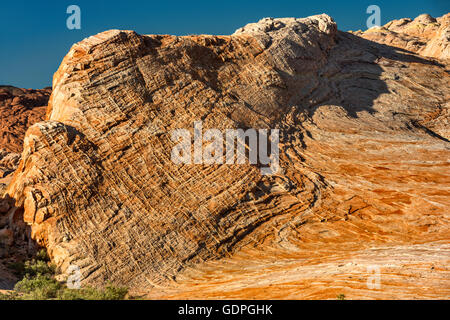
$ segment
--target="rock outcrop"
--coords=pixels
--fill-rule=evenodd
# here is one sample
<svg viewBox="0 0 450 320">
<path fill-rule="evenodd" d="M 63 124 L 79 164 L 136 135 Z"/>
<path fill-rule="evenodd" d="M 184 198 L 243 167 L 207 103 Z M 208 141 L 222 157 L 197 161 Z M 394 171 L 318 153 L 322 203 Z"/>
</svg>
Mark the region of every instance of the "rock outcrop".
<svg viewBox="0 0 450 320">
<path fill-rule="evenodd" d="M 31 125 L 44 119 L 46 107 L 52 90 L 48 88 L 39 90 L 29 89 L 22 89 L 9 86 L 0 86 L 0 122 L 1 126 L 0 133 L 0 150 L 3 149 L 8 152 L 20 153 L 22 151 L 23 139 L 26 131 Z"/>
<path fill-rule="evenodd" d="M 352 34 L 338 31 L 335 22 L 326 14 L 302 19 L 265 19 L 240 29 L 230 36 L 197 36 L 139 35 L 132 31 L 106 31 L 74 45 L 55 74 L 45 121 L 33 125 L 26 133 L 21 161 L 8 190 L 17 208 L 23 208 L 24 219 L 32 228 L 32 237 L 47 248 L 52 259 L 64 274 L 72 264 L 81 268 L 83 283 L 100 284 L 111 281 L 142 291 L 157 287 L 158 294 L 174 297 L 182 290 L 191 298 L 209 292 L 211 297 L 300 297 L 335 297 L 337 286 L 312 292 L 300 284 L 297 291 L 287 289 L 306 264 L 291 264 L 311 257 L 309 269 L 330 257 L 364 256 L 365 266 L 373 255 L 364 251 L 379 246 L 390 247 L 410 245 L 433 244 L 441 254 L 429 261 L 445 264 L 448 259 L 449 209 L 449 76 L 446 62 L 448 42 L 445 37 L 428 47 L 435 37 L 421 38 L 428 43 L 413 52 L 395 48 L 375 38 L 371 41 Z M 223 131 L 234 128 L 280 129 L 280 171 L 273 175 L 262 176 L 258 165 L 240 164 L 175 164 L 171 159 L 172 147 L 171 131 L 180 128 L 192 129 L 195 121 L 202 121 L 204 129 L 213 128 Z M 372 297 L 377 292 L 361 288 L 361 282 L 343 281 L 355 296 Z M 208 291 L 206 279 L 225 278 L 222 294 L 219 284 L 215 284 L 216 292 Z M 443 296 L 447 289 L 438 286 L 420 296 L 428 297 Z M 283 267 L 291 275 L 274 282 L 273 272 L 283 273 Z M 337 276 L 323 273 L 324 282 Z M 445 279 L 449 272 L 446 268 L 438 274 Z M 192 288 L 195 283 L 203 284 L 199 292 Z M 391 37 L 404 37 L 396 30 Z M 255 270 L 267 279 L 255 277 Z M 397 256 L 403 262 L 406 254 Z"/>
<path fill-rule="evenodd" d="M 43 120 L 51 92 L 50 88 L 37 90 L 31 89 L 23 89 L 10 86 L 0 86 L 0 201 L 0 290 L 13 288 L 17 278 L 7 266 L 11 263 L 25 259 L 34 252 L 36 248 L 30 238 L 30 230 L 23 220 L 23 209 L 14 207 L 14 200 L 5 194 L 6 186 L 10 183 L 13 173 L 17 168 L 22 150 L 24 136 L 27 129 L 35 123 Z"/>
<path fill-rule="evenodd" d="M 364 32 L 361 31 L 353 33 L 366 39 L 393 46 L 417 53 L 424 56 L 446 60 L 450 59 L 450 13 L 436 19 L 427 14 L 422 14 L 413 20 L 406 18 L 392 21 L 381 27 L 374 27 Z"/>
</svg>

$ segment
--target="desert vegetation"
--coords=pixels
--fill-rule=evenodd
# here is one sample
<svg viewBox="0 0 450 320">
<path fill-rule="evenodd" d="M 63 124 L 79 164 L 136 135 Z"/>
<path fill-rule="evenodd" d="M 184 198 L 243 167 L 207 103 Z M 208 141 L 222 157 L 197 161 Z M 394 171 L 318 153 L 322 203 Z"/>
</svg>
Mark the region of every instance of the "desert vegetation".
<svg viewBox="0 0 450 320">
<path fill-rule="evenodd" d="M 129 298 L 127 288 L 115 286 L 111 283 L 102 288 L 86 287 L 78 289 L 71 289 L 63 282 L 58 281 L 55 277 L 56 269 L 55 265 L 51 263 L 46 251 L 42 249 L 30 261 L 11 263 L 8 267 L 22 279 L 15 285 L 14 290 L 4 294 L 0 293 L 0 300 L 121 300 Z"/>
</svg>

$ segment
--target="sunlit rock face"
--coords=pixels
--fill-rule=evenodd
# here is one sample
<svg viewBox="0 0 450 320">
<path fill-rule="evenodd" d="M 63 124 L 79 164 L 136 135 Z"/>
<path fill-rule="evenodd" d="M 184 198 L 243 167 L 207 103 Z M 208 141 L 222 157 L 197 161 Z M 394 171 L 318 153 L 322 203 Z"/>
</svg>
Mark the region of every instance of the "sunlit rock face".
<svg viewBox="0 0 450 320">
<path fill-rule="evenodd" d="M 347 261 L 360 257 L 364 265 L 404 261 L 413 245 L 425 243 L 437 246 L 436 255 L 429 255 L 425 263 L 445 264 L 448 259 L 448 209 L 450 205 L 448 101 L 450 90 L 446 59 L 430 59 L 419 50 L 406 51 L 374 38 L 375 42 L 353 34 L 338 31 L 335 23 L 327 14 L 307 18 L 265 19 L 240 29 L 230 36 L 197 36 L 139 35 L 132 31 L 111 30 L 86 39 L 72 47 L 54 77 L 52 94 L 44 121 L 34 125 L 26 132 L 22 159 L 7 192 L 24 211 L 24 220 L 32 226 L 32 236 L 47 249 L 63 274 L 72 265 L 79 266 L 84 283 L 101 284 L 110 281 L 159 296 L 174 297 L 303 298 L 334 297 L 344 288 L 352 288 L 354 297 L 376 297 L 377 291 L 365 290 L 365 276 L 353 281 L 346 278 L 332 287 L 329 280 L 360 269 L 350 267 L 340 274 L 331 257 Z M 262 175 L 258 164 L 175 164 L 171 158 L 173 129 L 192 129 L 195 121 L 202 121 L 204 129 L 278 129 L 280 133 L 279 154 L 280 170 L 274 175 Z M 419 296 L 428 273 L 409 277 L 392 287 L 399 297 L 407 297 L 413 292 Z M 311 270 L 322 263 L 329 263 L 322 274 L 323 283 L 309 288 L 308 276 L 317 277 Z M 437 285 L 427 293 L 431 297 L 444 295 L 445 287 Z M 366 250 L 385 246 L 384 261 Z M 388 248 L 407 248 L 395 257 Z M 445 277 L 445 271 L 435 271 L 434 277 Z M 440 49 L 449 43 L 441 38 Z M 417 277 L 410 292 L 410 279 Z M 432 49 L 434 57 L 443 58 Z M 297 282 L 296 290 L 288 289 Z"/>
</svg>

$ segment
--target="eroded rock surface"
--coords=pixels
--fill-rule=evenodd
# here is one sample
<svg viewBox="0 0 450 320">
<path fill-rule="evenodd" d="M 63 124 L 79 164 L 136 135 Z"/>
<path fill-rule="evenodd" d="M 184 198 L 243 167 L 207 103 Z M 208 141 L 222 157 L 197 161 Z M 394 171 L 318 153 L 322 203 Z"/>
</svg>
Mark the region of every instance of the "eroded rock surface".
<svg viewBox="0 0 450 320">
<path fill-rule="evenodd" d="M 22 149 L 25 132 L 31 125 L 44 119 L 46 107 L 52 90 L 48 88 L 38 90 L 17 88 L 10 86 L 0 86 L 0 148 L 9 152 L 20 153 Z"/>
<path fill-rule="evenodd" d="M 80 266 L 84 283 L 100 284 L 111 281 L 145 291 L 157 287 L 156 295 L 173 297 L 187 292 L 190 299 L 207 291 L 208 279 L 226 278 L 229 283 L 222 296 L 253 298 L 266 292 L 267 297 L 314 297 L 305 280 L 306 269 L 291 268 L 289 261 L 304 259 L 307 252 L 311 253 L 309 263 L 320 268 L 321 259 L 358 257 L 358 252 L 367 265 L 370 248 L 448 242 L 450 197 L 448 109 L 450 92 L 448 66 L 440 53 L 437 60 L 339 31 L 330 16 L 321 15 L 302 19 L 265 19 L 237 30 L 233 36 L 175 36 L 139 35 L 131 31 L 110 30 L 89 38 L 73 46 L 55 75 L 46 121 L 34 125 L 27 131 L 22 158 L 8 192 L 24 210 L 24 220 L 32 226 L 32 237 L 47 248 L 53 260 L 64 273 L 70 265 Z M 171 160 L 171 130 L 181 128 L 191 129 L 197 120 L 203 121 L 204 129 L 256 128 L 280 130 L 280 173 L 264 177 L 256 165 L 176 165 Z M 275 263 L 290 270 L 289 277 L 269 285 L 270 276 L 258 282 L 251 272 L 244 270 L 258 264 L 257 273 L 268 274 Z M 376 297 L 360 285 L 363 281 L 348 285 L 356 296 Z M 448 294 L 444 286 L 433 287 L 428 297 L 442 297 Z M 295 272 L 299 272 L 298 293 L 284 289 L 292 282 Z M 448 246 L 437 255 L 440 265 L 448 259 Z M 336 290 L 331 288 L 315 296 L 336 298 Z M 446 268 L 435 272 L 448 281 L 448 272 Z M 195 283 L 204 283 L 196 292 Z M 211 283 L 220 292 L 220 284 Z M 210 262 L 220 265 L 211 269 Z"/>
</svg>

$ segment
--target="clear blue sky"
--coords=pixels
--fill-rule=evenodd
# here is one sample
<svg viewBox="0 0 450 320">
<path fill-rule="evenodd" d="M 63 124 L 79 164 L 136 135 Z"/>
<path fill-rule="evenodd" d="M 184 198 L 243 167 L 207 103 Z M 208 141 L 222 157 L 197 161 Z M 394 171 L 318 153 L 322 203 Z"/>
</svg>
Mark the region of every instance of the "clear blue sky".
<svg viewBox="0 0 450 320">
<path fill-rule="evenodd" d="M 365 29 L 367 17 L 366 8 L 373 3 L 381 7 L 381 24 L 391 20 L 406 17 L 413 18 L 422 13 L 428 13 L 435 17 L 440 16 L 450 11 L 450 0 L 411 0 L 405 1 L 383 0 L 360 1 L 318 0 L 313 1 L 293 0 L 264 0 L 254 1 L 236 0 L 182 1 L 122 0 L 118 1 L 94 0 L 50 0 L 42 1 L 2 0 L 0 4 L 0 85 L 11 85 L 28 88 L 40 88 L 51 85 L 53 74 L 72 44 L 89 36 L 108 29 L 121 29 L 134 30 L 142 34 L 173 34 L 177 35 L 196 34 L 231 34 L 238 28 L 250 22 L 255 22 L 264 17 L 303 17 L 315 14 L 326 13 L 332 16 L 337 22 L 341 31 Z M 66 29 L 67 7 L 73 3 L 81 8 L 81 30 L 70 30 Z"/>
</svg>

